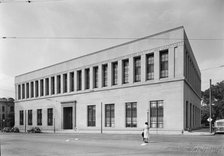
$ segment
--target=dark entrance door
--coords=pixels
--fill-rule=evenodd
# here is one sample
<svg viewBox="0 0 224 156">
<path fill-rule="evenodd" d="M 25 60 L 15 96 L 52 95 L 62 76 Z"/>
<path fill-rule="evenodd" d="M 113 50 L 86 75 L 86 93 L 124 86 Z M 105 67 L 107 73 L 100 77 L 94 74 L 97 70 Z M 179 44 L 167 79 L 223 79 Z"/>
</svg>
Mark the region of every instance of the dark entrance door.
<svg viewBox="0 0 224 156">
<path fill-rule="evenodd" d="M 64 129 L 72 129 L 72 107 L 64 107 L 63 110 L 63 115 L 64 119 L 63 117 L 64 121 L 63 120 L 64 123 Z"/>
</svg>

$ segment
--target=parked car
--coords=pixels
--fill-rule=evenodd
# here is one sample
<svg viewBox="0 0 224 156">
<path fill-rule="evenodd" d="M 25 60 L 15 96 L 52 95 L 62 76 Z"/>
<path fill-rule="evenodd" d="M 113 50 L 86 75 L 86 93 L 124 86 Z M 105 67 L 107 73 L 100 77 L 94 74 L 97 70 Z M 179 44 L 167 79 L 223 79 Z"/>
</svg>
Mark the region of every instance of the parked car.
<svg viewBox="0 0 224 156">
<path fill-rule="evenodd" d="M 3 132 L 10 132 L 11 128 L 9 127 L 4 127 L 2 131 Z"/>
<path fill-rule="evenodd" d="M 221 120 L 216 120 L 214 124 L 214 132 L 217 133 L 224 133 L 224 119 L 219 119 Z"/>
<path fill-rule="evenodd" d="M 10 132 L 19 133 L 20 132 L 18 127 L 13 127 L 10 131 Z"/>
<path fill-rule="evenodd" d="M 29 133 L 41 133 L 41 131 L 39 127 L 33 127 L 30 129 L 26 131 Z"/>
</svg>

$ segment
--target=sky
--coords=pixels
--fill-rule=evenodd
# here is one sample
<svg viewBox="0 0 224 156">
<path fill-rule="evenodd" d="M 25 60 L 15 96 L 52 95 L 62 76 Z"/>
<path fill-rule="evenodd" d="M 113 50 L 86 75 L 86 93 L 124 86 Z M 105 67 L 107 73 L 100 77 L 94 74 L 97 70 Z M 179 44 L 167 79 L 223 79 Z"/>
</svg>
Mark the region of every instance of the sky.
<svg viewBox="0 0 224 156">
<path fill-rule="evenodd" d="M 115 0 L 111 1 L 101 0 L 31 0 L 31 4 L 24 0 L 0 0 L 0 93 L 0 97 L 15 97 L 14 81 L 15 76 L 64 61 L 120 44 L 131 40 L 123 38 L 138 38 L 154 34 L 163 31 L 181 26 L 184 26 L 196 59 L 201 71 L 202 85 L 202 92 L 209 87 L 209 79 L 212 79 L 212 85 L 224 80 L 224 0 L 187 0 L 183 1 L 177 0 Z M 86 38 L 118 38 L 116 39 L 73 39 L 77 37 Z"/>
</svg>

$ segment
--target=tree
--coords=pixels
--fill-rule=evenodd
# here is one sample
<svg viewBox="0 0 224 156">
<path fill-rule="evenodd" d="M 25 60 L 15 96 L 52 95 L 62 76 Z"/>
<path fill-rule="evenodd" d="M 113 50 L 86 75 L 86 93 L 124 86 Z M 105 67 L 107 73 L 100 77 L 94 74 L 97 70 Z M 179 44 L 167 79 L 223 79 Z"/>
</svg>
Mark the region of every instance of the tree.
<svg viewBox="0 0 224 156">
<path fill-rule="evenodd" d="M 216 120 L 220 119 L 224 119 L 224 81 L 222 81 L 216 84 L 211 86 L 212 94 L 212 115 L 213 123 Z M 207 118 L 209 117 L 209 89 L 208 89 L 203 92 L 202 93 L 202 107 L 201 114 L 202 124 L 207 122 Z"/>
</svg>

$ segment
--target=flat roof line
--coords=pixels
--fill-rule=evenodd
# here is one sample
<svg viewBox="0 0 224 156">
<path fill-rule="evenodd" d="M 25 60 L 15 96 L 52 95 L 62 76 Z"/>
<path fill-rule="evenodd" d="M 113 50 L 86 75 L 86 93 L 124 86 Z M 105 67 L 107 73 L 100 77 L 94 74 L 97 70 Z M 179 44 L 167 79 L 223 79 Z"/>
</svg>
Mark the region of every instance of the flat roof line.
<svg viewBox="0 0 224 156">
<path fill-rule="evenodd" d="M 180 26 L 172 29 L 167 30 L 154 34 L 147 36 L 137 39 L 127 42 L 114 46 L 104 49 L 94 52 L 84 55 L 74 58 L 64 61 L 57 63 L 41 68 L 25 73 L 15 76 L 16 77 L 17 77 L 31 73 L 41 70 L 57 65 L 62 64 L 66 62 L 72 61 L 73 60 L 80 59 L 80 58 L 96 54 L 107 50 L 112 49 L 126 45 L 132 43 L 142 40 L 152 37 L 162 34 L 172 31 L 179 29 L 184 29 L 184 26 Z"/>
</svg>

